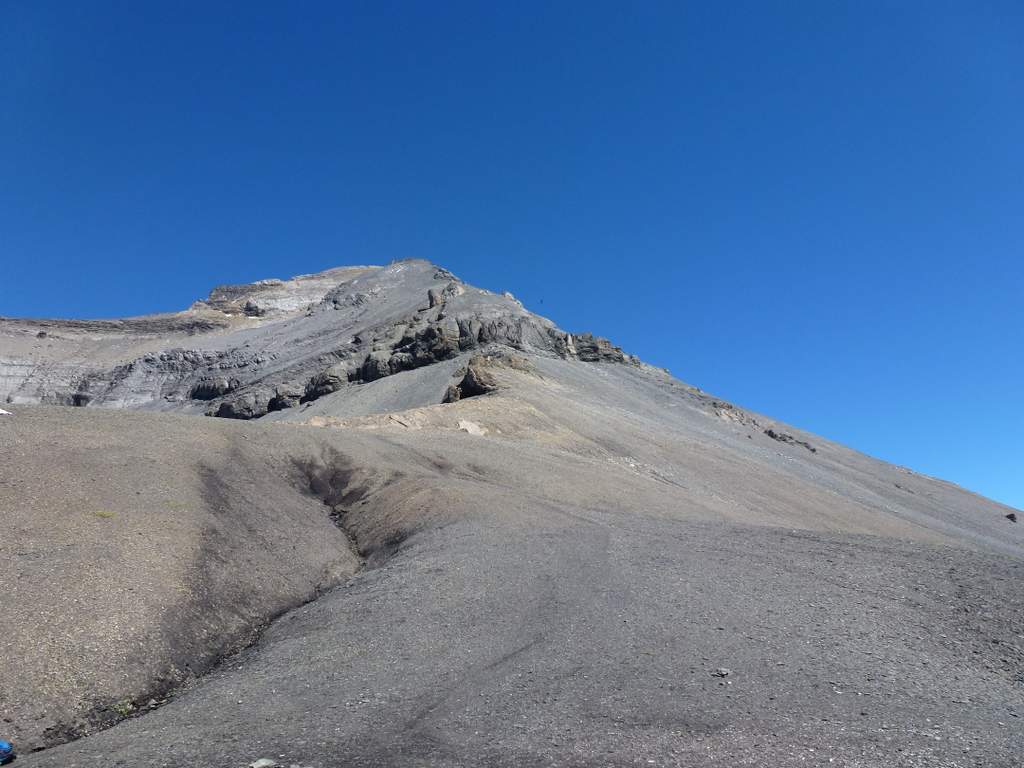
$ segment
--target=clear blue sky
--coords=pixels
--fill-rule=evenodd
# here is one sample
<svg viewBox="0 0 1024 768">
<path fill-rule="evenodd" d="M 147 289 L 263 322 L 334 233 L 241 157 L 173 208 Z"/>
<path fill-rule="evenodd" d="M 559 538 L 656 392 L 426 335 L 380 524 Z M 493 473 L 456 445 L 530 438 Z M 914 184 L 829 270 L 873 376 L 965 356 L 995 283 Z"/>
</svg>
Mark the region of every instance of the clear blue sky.
<svg viewBox="0 0 1024 768">
<path fill-rule="evenodd" d="M 1024 5 L 1018 1 L 550 3 L 139 2 L 4 0 L 0 10 L 0 314 L 96 317 L 183 308 L 213 285 L 411 256 L 429 258 L 481 287 L 510 291 L 569 330 L 593 330 L 705 390 L 890 460 L 943 477 L 1024 508 Z"/>
</svg>

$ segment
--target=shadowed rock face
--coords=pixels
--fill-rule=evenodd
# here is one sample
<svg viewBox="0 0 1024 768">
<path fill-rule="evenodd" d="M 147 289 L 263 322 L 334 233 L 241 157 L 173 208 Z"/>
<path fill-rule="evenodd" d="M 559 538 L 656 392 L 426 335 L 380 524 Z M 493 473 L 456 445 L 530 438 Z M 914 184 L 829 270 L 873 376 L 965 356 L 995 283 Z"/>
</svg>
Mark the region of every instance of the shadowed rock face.
<svg viewBox="0 0 1024 768">
<path fill-rule="evenodd" d="M 1024 748 L 1019 721 L 1024 712 L 1024 531 L 1012 509 L 712 397 L 588 334 L 569 335 L 507 296 L 483 291 L 424 261 L 411 261 L 217 289 L 184 313 L 116 321 L 0 321 L 0 399 L 11 402 L 0 420 L 0 583 L 6 625 L 0 637 L 0 736 L 16 740 L 25 766 L 245 766 L 261 757 L 304 766 L 790 765 L 915 766 L 1017 765 Z"/>
</svg>

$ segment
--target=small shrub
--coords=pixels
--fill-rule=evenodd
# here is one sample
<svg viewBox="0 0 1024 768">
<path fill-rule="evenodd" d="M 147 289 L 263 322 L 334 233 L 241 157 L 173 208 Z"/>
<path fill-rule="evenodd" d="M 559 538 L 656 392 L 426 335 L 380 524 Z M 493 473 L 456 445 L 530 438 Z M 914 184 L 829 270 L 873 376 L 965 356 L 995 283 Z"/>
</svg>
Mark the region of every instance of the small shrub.
<svg viewBox="0 0 1024 768">
<path fill-rule="evenodd" d="M 120 717 L 127 717 L 133 713 L 136 708 L 130 700 L 125 699 L 116 703 L 113 707 L 113 709 Z"/>
</svg>

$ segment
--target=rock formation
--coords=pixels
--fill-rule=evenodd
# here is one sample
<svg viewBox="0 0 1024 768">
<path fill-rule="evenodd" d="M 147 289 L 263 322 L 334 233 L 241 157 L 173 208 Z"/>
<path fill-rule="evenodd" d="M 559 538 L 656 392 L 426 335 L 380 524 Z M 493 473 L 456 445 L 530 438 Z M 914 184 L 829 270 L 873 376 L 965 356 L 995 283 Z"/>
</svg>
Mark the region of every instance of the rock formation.
<svg viewBox="0 0 1024 768">
<path fill-rule="evenodd" d="M 500 347 L 540 355 L 594 362 L 639 363 L 606 340 L 585 333 L 574 337 L 526 310 L 513 298 L 466 286 L 449 272 L 415 259 L 379 268 L 341 268 L 307 276 L 215 288 L 207 299 L 176 315 L 111 322 L 0 319 L 0 400 L 9 403 L 42 403 L 204 413 L 225 418 L 251 419 L 317 399 L 351 384 L 364 383 L 449 359 L 471 351 Z M 103 355 L 90 354 L 102 346 Z"/>
<path fill-rule="evenodd" d="M 0 319 L 0 584 L 5 621 L 0 640 L 0 737 L 14 740 L 25 768 L 92 766 L 420 766 L 688 765 L 1011 766 L 1021 762 L 1024 707 L 1024 530 L 1014 509 L 730 404 L 639 361 L 603 338 L 563 331 L 507 295 L 481 290 L 422 260 L 222 287 L 180 313 L 106 321 Z"/>
</svg>

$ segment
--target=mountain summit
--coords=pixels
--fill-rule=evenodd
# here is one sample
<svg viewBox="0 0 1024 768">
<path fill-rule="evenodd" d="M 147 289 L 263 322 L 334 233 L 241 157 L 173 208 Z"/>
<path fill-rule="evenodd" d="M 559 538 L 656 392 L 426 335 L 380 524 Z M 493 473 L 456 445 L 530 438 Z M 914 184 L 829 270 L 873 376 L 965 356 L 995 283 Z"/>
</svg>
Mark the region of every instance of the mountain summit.
<svg viewBox="0 0 1024 768">
<path fill-rule="evenodd" d="M 441 267 L 415 260 L 218 288 L 183 312 L 117 320 L 0 320 L 0 482 L 5 630 L 0 639 L 0 721 L 28 766 L 244 766 L 259 761 L 304 766 L 793 765 L 906 766 L 1015 765 L 1024 751 L 1019 721 L 1024 711 L 1024 533 L 1012 510 L 940 480 L 891 465 L 714 397 L 590 334 L 569 333 L 525 309 L 514 297 L 469 286 Z"/>
<path fill-rule="evenodd" d="M 366 383 L 401 372 L 453 360 L 466 353 L 500 347 L 538 356 L 595 361 L 637 362 L 604 340 L 586 334 L 574 337 L 526 310 L 509 294 L 499 295 L 464 284 L 452 274 L 423 260 L 406 260 L 383 267 L 344 267 L 285 280 L 262 280 L 252 284 L 220 286 L 185 312 L 112 321 L 1 320 L 0 327 L 6 346 L 0 365 L 0 398 L 10 403 L 44 403 L 202 412 L 212 415 L 248 419 L 308 403 L 351 383 Z M 425 391 L 422 404 L 438 401 Z"/>
</svg>

